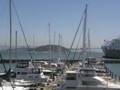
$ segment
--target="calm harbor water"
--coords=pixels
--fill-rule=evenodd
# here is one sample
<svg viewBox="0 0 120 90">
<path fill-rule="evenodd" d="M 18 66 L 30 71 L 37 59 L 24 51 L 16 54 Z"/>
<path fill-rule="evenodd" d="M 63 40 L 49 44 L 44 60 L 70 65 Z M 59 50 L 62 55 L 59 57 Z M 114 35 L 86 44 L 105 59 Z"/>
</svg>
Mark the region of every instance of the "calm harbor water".
<svg viewBox="0 0 120 90">
<path fill-rule="evenodd" d="M 42 59 L 57 58 L 66 59 L 68 55 L 68 51 L 67 53 L 63 52 L 59 53 L 61 52 L 51 52 L 51 57 L 49 52 L 43 52 L 35 51 L 37 52 L 31 51 L 31 55 L 30 57 L 30 53 L 27 51 L 18 51 L 16 56 L 16 52 L 14 51 L 12 51 L 11 56 L 12 54 L 12 59 L 17 59 L 15 58 L 20 59 L 31 59 L 31 57 L 32 55 L 32 59 Z M 72 60 L 73 60 L 73 59 L 74 55 L 76 57 L 74 59 L 77 60 L 79 59 L 77 58 L 82 59 L 82 57 L 80 53 L 81 52 L 77 52 L 75 55 L 75 52 L 71 52 L 69 56 L 69 59 Z M 103 53 L 99 52 L 94 52 L 90 55 L 93 57 L 95 57 L 99 59 L 102 59 Z M 5 59 L 9 59 L 9 51 L 0 51 L 1 55 L 2 53 L 2 58 Z"/>
<path fill-rule="evenodd" d="M 33 60 L 36 59 L 49 59 L 50 57 L 50 53 L 48 52 L 31 52 L 31 53 Z M 119 67 L 120 69 L 120 64 L 106 64 L 107 68 L 108 68 L 114 73 L 119 76 L 120 76 L 120 71 Z M 17 53 L 17 58 L 20 59 L 31 59 L 29 52 L 25 51 L 20 51 L 18 52 Z M 51 58 L 57 58 L 66 59 L 68 53 L 61 52 L 61 53 L 56 52 L 52 52 L 51 54 Z M 97 59 L 102 60 L 103 54 L 102 52 L 94 52 L 90 55 L 92 55 L 92 57 L 96 57 Z M 3 59 L 9 59 L 9 51 L 0 51 L 1 54 Z M 83 58 L 81 57 L 79 52 L 77 52 L 75 56 L 75 60 L 78 60 L 79 56 L 81 60 Z M 69 60 L 73 60 L 74 54 L 74 52 L 72 52 L 69 56 Z M 16 59 L 16 56 L 15 51 L 12 51 L 12 59 Z M 0 64 L 0 72 L 3 72 L 4 70 L 3 66 L 4 65 Z M 9 64 L 5 64 L 7 69 L 11 66 Z M 14 68 L 15 66 L 15 64 L 13 64 L 12 63 L 11 68 Z"/>
</svg>

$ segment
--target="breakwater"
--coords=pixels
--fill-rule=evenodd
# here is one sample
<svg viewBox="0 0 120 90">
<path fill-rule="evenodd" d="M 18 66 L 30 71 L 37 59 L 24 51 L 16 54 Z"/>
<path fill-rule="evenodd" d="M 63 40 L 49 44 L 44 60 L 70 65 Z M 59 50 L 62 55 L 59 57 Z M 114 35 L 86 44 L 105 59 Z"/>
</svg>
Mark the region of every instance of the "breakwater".
<svg viewBox="0 0 120 90">
<path fill-rule="evenodd" d="M 23 62 L 27 61 L 31 61 L 30 59 L 16 59 L 18 60 L 14 59 L 10 60 L 11 59 L 2 59 L 4 60 L 0 60 L 0 63 L 4 63 L 2 62 L 7 63 L 11 63 L 9 62 L 14 63 L 19 62 L 23 61 Z M 60 60 L 63 62 L 74 63 L 82 60 Z M 34 59 L 36 60 L 31 60 L 34 61 L 48 61 L 48 62 L 53 60 L 43 59 Z M 55 61 L 55 60 L 54 59 L 54 61 Z M 56 61 L 57 61 L 57 60 L 56 59 Z"/>
<path fill-rule="evenodd" d="M 109 64 L 120 64 L 120 59 L 114 58 L 104 58 L 103 56 L 103 59 L 104 63 Z"/>
<path fill-rule="evenodd" d="M 3 60 L 0 60 L 0 63 L 2 63 L 2 61 L 5 63 L 10 63 L 11 62 L 12 63 L 20 62 L 23 61 L 24 62 L 24 61 L 31 61 L 31 59 L 18 59 L 16 60 L 16 59 L 13 59 L 10 61 L 10 59 L 3 59 Z M 104 59 L 102 61 L 104 61 L 104 63 L 106 63 L 106 64 L 113 64 L 114 63 L 114 64 L 120 64 L 120 59 L 114 60 L 113 59 Z M 74 63 L 79 61 L 82 61 L 82 60 L 61 60 L 62 62 Z M 49 62 L 49 61 L 53 61 L 53 60 L 48 60 L 48 59 L 35 59 L 35 60 L 32 60 L 32 61 L 48 61 Z M 55 61 L 55 60 L 54 61 Z M 57 60 L 56 60 L 57 61 Z"/>
</svg>

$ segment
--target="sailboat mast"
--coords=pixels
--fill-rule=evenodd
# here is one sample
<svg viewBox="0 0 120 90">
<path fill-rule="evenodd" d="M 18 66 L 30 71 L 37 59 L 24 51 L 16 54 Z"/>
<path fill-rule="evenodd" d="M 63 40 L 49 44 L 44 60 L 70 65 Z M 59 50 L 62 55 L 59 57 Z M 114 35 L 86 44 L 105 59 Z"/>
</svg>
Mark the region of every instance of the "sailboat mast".
<svg viewBox="0 0 120 90">
<path fill-rule="evenodd" d="M 82 68 L 85 68 L 85 58 L 86 54 L 85 56 L 86 52 L 86 28 L 87 24 L 86 26 L 87 22 L 87 6 L 86 4 L 85 13 L 84 23 L 83 30 L 83 55 L 82 64 Z"/>
<path fill-rule="evenodd" d="M 50 23 L 48 23 L 49 31 L 49 53 L 50 63 L 51 61 L 51 41 L 50 28 Z"/>
<path fill-rule="evenodd" d="M 56 43 L 56 32 L 54 32 L 54 48 L 53 49 L 55 53 L 56 47 L 55 49 L 56 45 L 55 47 Z"/>
<path fill-rule="evenodd" d="M 16 43 L 15 41 L 16 49 L 15 53 L 16 51 L 15 55 L 16 61 L 17 64 L 17 58 L 18 60 L 17 53 L 17 31 L 15 32 L 16 36 Z"/>
<path fill-rule="evenodd" d="M 35 56 L 36 56 L 35 45 L 35 35 L 33 33 L 33 49 L 34 57 L 34 61 L 36 59 Z"/>
<path fill-rule="evenodd" d="M 10 57 L 9 55 L 10 61 L 10 65 L 9 63 L 10 66 L 8 67 L 11 67 L 11 54 L 12 42 L 12 15 L 11 11 L 12 13 L 11 6 L 11 0 L 9 0 L 9 15 L 10 21 L 9 19 L 10 23 L 9 21 L 10 25 L 10 48 L 9 53 Z"/>
<path fill-rule="evenodd" d="M 90 29 L 88 29 L 88 47 L 89 53 L 88 51 L 89 54 L 89 58 L 91 55 L 91 50 L 90 37 Z"/>
<path fill-rule="evenodd" d="M 61 48 L 62 44 L 61 46 L 62 42 L 62 37 L 59 33 L 59 39 L 58 44 L 59 48 L 58 46 L 59 50 L 59 58 L 61 58 L 62 57 L 61 52 Z"/>
</svg>

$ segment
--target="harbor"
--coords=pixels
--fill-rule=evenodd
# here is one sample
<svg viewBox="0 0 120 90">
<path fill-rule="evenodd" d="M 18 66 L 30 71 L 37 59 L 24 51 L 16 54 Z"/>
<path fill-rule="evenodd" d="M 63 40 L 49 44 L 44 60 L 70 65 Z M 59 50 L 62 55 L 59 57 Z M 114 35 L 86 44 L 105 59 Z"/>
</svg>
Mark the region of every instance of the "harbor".
<svg viewBox="0 0 120 90">
<path fill-rule="evenodd" d="M 3 21 L 0 25 L 1 30 L 0 47 L 0 90 L 120 90 L 120 73 L 119 69 L 120 65 L 120 38 L 115 38 L 108 40 L 103 40 L 103 37 L 107 38 L 105 33 L 109 33 L 105 31 L 105 29 L 111 31 L 115 24 L 108 25 L 106 29 L 105 22 L 113 18 L 108 10 L 107 5 L 111 8 L 112 12 L 116 11 L 109 4 L 98 1 L 97 3 L 95 0 L 93 5 L 90 1 L 64 1 L 41 1 L 37 0 L 35 1 L 29 0 L 29 4 L 27 1 L 20 1 L 8 0 L 5 2 L 1 0 L 2 4 L 0 7 L 0 17 L 1 21 Z M 100 25 L 100 33 L 98 27 L 96 33 L 94 29 L 90 24 L 92 24 L 91 19 L 93 19 L 93 21 L 97 21 L 96 24 Z M 103 13 L 108 14 L 106 18 L 102 19 L 101 17 Z M 104 11 L 102 14 L 98 14 L 103 10 Z M 113 7 L 117 6 L 117 2 L 115 0 L 116 5 Z M 112 20 L 114 24 L 116 20 Z M 113 2 L 109 2 L 113 5 Z M 111 18 L 107 20 L 107 18 Z M 74 26 L 76 29 L 74 30 Z M 8 28 L 9 32 L 7 30 Z"/>
</svg>

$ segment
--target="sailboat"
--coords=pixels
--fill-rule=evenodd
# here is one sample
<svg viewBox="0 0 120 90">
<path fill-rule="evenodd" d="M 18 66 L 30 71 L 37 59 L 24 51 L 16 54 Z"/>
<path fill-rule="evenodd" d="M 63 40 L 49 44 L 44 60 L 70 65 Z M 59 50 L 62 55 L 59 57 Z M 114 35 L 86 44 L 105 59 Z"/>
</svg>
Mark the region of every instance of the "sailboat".
<svg viewBox="0 0 120 90">
<path fill-rule="evenodd" d="M 68 69 L 65 73 L 66 73 L 65 78 L 58 83 L 58 90 L 119 90 L 120 88 L 120 84 L 115 83 L 111 81 L 103 79 L 102 77 L 96 75 L 96 72 L 94 68 L 92 68 L 86 67 L 85 63 L 86 51 L 86 35 L 85 37 L 86 33 L 86 25 L 87 21 L 86 23 L 87 19 L 87 4 L 84 12 L 85 15 L 84 20 L 84 24 L 83 39 L 83 52 L 82 67 L 79 66 L 81 65 L 74 66 L 78 68 L 75 70 L 72 69 L 75 67 L 71 67 L 69 71 Z"/>
<path fill-rule="evenodd" d="M 12 35 L 11 37 L 12 33 L 12 20 L 11 7 L 11 2 L 13 1 L 9 0 L 9 11 L 10 21 L 9 19 L 10 23 L 10 46 L 9 53 L 10 51 L 9 55 L 10 59 L 9 57 L 10 61 L 9 68 L 8 72 L 5 68 L 5 73 L 1 74 L 0 77 L 2 79 L 6 79 L 4 80 L 10 81 L 10 77 L 15 77 L 15 73 L 13 71 L 12 73 L 11 66 L 11 48 L 12 44 L 11 46 L 12 42 L 11 44 L 12 40 Z M 0 53 L 1 61 L 2 59 L 2 55 Z M 3 61 L 4 69 L 5 67 L 4 63 Z"/>
<path fill-rule="evenodd" d="M 11 81 L 11 74 L 12 74 L 11 70 L 10 66 L 11 68 L 11 46 L 12 42 L 11 44 L 12 40 L 12 35 L 11 37 L 12 29 L 12 21 L 11 17 L 12 19 L 11 10 L 11 2 L 13 1 L 9 0 L 9 9 L 10 13 L 9 11 L 10 19 L 10 62 L 9 66 L 10 64 L 8 72 L 7 69 L 6 71 L 5 69 L 6 73 L 2 75 L 0 75 L 0 79 L 1 77 L 2 79 L 0 83 L 0 90 L 25 90 L 25 88 L 21 86 L 13 86 L 12 82 Z"/>
<path fill-rule="evenodd" d="M 10 80 L 9 82 L 5 80 L 1 81 L 0 83 L 1 85 L 0 90 L 2 89 L 3 90 L 3 89 L 7 90 L 5 89 L 9 90 L 7 89 L 12 90 L 37 90 L 38 86 L 40 86 L 43 82 L 47 82 L 48 80 L 48 78 L 44 76 L 43 71 L 42 73 L 42 68 L 40 67 L 35 67 L 32 61 L 32 59 L 29 63 L 27 60 L 27 62 L 23 60 L 22 62 L 17 62 L 14 72 L 16 73 L 16 77 L 14 78 L 11 77 L 11 69 L 8 70 L 9 73 L 7 73 L 3 76 L 2 74 L 1 76 L 4 80 L 4 78 L 8 78 Z M 11 36 L 12 30 L 12 19 L 11 8 L 12 0 L 9 0 L 9 4 L 10 18 L 10 66 L 8 67 L 11 67 L 11 54 L 12 34 Z M 40 90 L 40 87 L 39 88 Z"/>
<path fill-rule="evenodd" d="M 16 77 L 14 78 L 12 78 L 13 84 L 15 86 L 20 86 L 27 87 L 31 89 L 32 88 L 36 89 L 38 87 L 36 86 L 44 85 L 44 83 L 48 84 L 49 78 L 45 76 L 43 72 L 43 68 L 41 67 L 36 66 L 36 65 L 33 61 L 33 60 L 30 50 L 29 50 L 28 50 L 31 57 L 31 61 L 25 60 L 20 61 L 16 63 L 16 68 L 15 66 L 14 72 L 16 73 Z M 27 42 L 25 39 L 27 46 L 28 46 Z M 24 34 L 24 37 L 26 40 L 25 36 Z M 29 47 L 27 48 L 29 49 Z M 31 87 L 32 86 L 34 87 Z"/>
</svg>

